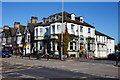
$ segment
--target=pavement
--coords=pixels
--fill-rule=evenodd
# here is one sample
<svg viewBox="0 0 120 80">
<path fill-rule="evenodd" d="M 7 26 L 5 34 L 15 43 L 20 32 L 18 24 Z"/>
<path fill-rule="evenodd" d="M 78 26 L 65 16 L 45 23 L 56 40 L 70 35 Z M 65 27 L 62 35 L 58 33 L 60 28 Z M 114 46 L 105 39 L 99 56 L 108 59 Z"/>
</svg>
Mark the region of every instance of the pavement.
<svg viewBox="0 0 120 80">
<path fill-rule="evenodd" d="M 36 58 L 31 58 L 30 61 L 28 57 L 27 59 L 26 57 L 22 59 L 21 57 L 17 57 L 17 58 L 13 56 L 14 57 L 8 58 L 4 58 L 2 59 L 3 63 L 5 63 L 10 64 L 8 63 L 15 65 L 19 64 L 23 65 L 22 67 L 18 66 L 15 70 L 18 70 L 18 73 L 20 69 L 20 73 L 22 71 L 27 71 L 25 72 L 23 73 L 27 73 L 28 70 L 29 71 L 33 70 L 32 73 L 33 74 L 37 72 L 38 71 L 39 71 L 38 74 L 39 74 L 41 68 L 43 72 L 44 73 L 40 72 L 45 75 L 51 75 L 47 77 L 50 78 L 67 78 L 65 77 L 70 78 L 81 78 L 81 77 L 85 78 L 87 76 L 91 78 L 95 78 L 97 77 L 102 78 L 100 77 L 105 78 L 112 78 L 112 79 L 116 78 L 120 78 L 119 71 L 119 67 L 113 65 L 113 63 L 112 61 L 110 65 L 108 60 L 108 64 L 103 61 L 100 63 L 96 61 L 95 63 L 91 61 L 91 62 L 86 60 L 80 61 L 63 61 L 51 59 L 48 62 L 46 59 L 38 60 L 34 59 Z M 17 72 L 13 70 L 15 69 L 11 70 L 6 70 L 7 72 L 7 74 L 11 72 L 8 71 Z M 55 75 L 51 74 L 50 72 L 52 72 L 57 75 Z M 63 74 L 67 76 L 59 76 Z M 26 75 L 29 77 L 31 77 L 28 74 Z M 26 64 L 29 67 L 25 67 Z M 43 76 L 41 77 L 45 77 L 47 76 Z M 5 73 L 6 73 L 6 72 L 2 72 Z M 39 68 L 40 66 L 40 70 Z M 4 69 L 2 70 L 4 71 Z M 26 76 L 25 74 L 24 76 Z M 44 71 L 45 70 L 47 71 Z M 76 75 L 78 76 L 75 76 Z"/>
</svg>

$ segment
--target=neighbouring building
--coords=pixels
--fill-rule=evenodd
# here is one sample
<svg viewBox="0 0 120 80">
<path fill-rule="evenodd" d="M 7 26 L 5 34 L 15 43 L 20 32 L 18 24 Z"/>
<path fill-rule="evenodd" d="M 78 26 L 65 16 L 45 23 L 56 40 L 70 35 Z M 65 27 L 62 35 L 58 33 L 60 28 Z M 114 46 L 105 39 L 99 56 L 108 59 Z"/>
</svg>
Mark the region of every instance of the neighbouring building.
<svg viewBox="0 0 120 80">
<path fill-rule="evenodd" d="M 3 28 L 0 28 L 0 51 L 2 48 L 2 38 L 3 32 Z"/>
<path fill-rule="evenodd" d="M 95 56 L 100 58 L 103 57 L 103 58 L 110 54 L 110 53 L 114 53 L 115 52 L 114 47 L 115 44 L 113 43 L 115 43 L 113 38 L 110 37 L 102 33 L 95 30 L 95 38 L 96 42 L 95 40 L 96 47 L 95 50 L 96 48 L 95 52 Z"/>
<path fill-rule="evenodd" d="M 63 12 L 63 29 L 62 26 L 62 13 L 58 13 L 50 16 L 47 18 L 43 18 L 41 23 L 39 23 L 35 26 L 34 31 L 34 46 L 36 49 L 34 50 L 38 51 L 39 54 L 45 54 L 46 52 L 53 56 L 54 57 L 58 57 L 60 54 L 58 50 L 58 43 L 56 41 L 58 38 L 57 34 L 61 34 L 61 31 L 62 29 L 64 33 L 65 31 L 65 26 L 67 26 L 68 32 L 73 39 L 69 42 L 68 51 L 68 55 L 69 57 L 73 57 L 73 56 L 77 58 L 81 57 L 94 58 L 100 58 L 107 57 L 107 55 L 114 52 L 114 39 L 110 37 L 95 30 L 95 27 L 85 22 L 84 18 L 83 16 L 77 17 L 76 16 L 76 15 L 72 13 L 73 14 L 66 13 L 68 12 Z M 103 42 L 104 40 L 106 41 L 105 43 Z"/>
<path fill-rule="evenodd" d="M 27 54 L 31 54 L 31 52 L 34 57 L 36 56 L 36 55 L 34 51 L 34 27 L 38 25 L 36 24 L 40 24 L 38 22 L 38 18 L 37 17 L 33 17 L 32 15 L 31 20 L 30 24 L 28 21 L 26 28 L 25 29 L 25 42 L 24 46 L 25 50 L 24 53 Z"/>
<path fill-rule="evenodd" d="M 15 44 L 16 42 L 15 47 L 14 49 L 18 56 L 19 55 L 21 54 L 19 53 L 24 51 L 24 49 L 23 45 L 25 41 L 24 40 L 25 32 L 25 28 L 26 26 L 20 24 L 20 22 L 15 22 L 14 25 L 14 29 L 16 30 L 15 39 Z"/>
</svg>

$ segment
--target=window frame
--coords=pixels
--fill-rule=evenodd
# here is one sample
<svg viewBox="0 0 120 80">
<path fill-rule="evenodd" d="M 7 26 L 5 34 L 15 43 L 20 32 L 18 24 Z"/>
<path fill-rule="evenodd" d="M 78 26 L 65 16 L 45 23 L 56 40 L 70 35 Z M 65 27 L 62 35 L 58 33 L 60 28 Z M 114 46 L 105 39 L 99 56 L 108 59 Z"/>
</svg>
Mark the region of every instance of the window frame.
<svg viewBox="0 0 120 80">
<path fill-rule="evenodd" d="M 73 50 L 73 42 L 70 42 L 70 50 Z"/>
<path fill-rule="evenodd" d="M 40 30 L 40 36 L 43 36 L 43 28 L 39 28 Z"/>
<path fill-rule="evenodd" d="M 83 32 L 83 26 L 80 26 L 80 32 Z"/>
<path fill-rule="evenodd" d="M 42 50 L 42 42 L 38 43 L 40 44 L 40 50 Z"/>
<path fill-rule="evenodd" d="M 52 34 L 55 34 L 55 25 L 52 25 Z"/>
<path fill-rule="evenodd" d="M 88 33 L 91 33 L 91 29 L 89 27 L 88 29 Z"/>
<path fill-rule="evenodd" d="M 59 18 L 59 15 L 56 15 L 56 20 L 60 19 Z"/>
<path fill-rule="evenodd" d="M 76 25 L 71 24 L 71 33 L 74 34 L 75 34 L 74 27 Z"/>
</svg>

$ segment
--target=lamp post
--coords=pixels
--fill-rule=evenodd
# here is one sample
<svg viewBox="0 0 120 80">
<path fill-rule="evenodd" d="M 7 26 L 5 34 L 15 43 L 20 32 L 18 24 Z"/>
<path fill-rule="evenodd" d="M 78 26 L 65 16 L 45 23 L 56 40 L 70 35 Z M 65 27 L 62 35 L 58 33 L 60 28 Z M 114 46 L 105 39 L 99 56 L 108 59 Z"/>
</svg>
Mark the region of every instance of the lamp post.
<svg viewBox="0 0 120 80">
<path fill-rule="evenodd" d="M 63 0 L 62 1 L 62 22 L 61 35 L 61 59 L 62 61 L 63 49 Z"/>
</svg>

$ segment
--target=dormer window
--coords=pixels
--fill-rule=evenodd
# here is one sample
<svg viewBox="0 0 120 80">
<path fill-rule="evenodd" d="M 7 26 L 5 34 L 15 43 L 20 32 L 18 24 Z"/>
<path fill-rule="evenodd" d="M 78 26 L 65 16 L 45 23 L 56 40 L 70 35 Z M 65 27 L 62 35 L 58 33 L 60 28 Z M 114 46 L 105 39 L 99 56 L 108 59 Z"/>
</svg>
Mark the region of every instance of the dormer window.
<svg viewBox="0 0 120 80">
<path fill-rule="evenodd" d="M 73 14 L 71 14 L 71 20 L 75 20 L 75 15 Z"/>
<path fill-rule="evenodd" d="M 52 17 L 50 17 L 49 20 L 50 23 L 52 21 Z"/>
<path fill-rule="evenodd" d="M 56 14 L 56 20 L 60 19 L 59 18 L 58 14 L 57 16 Z"/>
<path fill-rule="evenodd" d="M 43 23 L 45 23 L 45 19 L 43 19 Z"/>
<path fill-rule="evenodd" d="M 80 22 L 83 23 L 83 18 L 84 20 L 83 16 L 80 16 Z"/>
<path fill-rule="evenodd" d="M 80 19 L 81 23 L 83 20 L 84 19 Z"/>
</svg>

